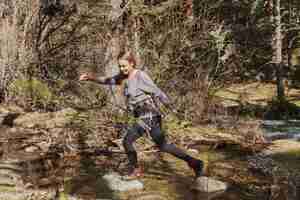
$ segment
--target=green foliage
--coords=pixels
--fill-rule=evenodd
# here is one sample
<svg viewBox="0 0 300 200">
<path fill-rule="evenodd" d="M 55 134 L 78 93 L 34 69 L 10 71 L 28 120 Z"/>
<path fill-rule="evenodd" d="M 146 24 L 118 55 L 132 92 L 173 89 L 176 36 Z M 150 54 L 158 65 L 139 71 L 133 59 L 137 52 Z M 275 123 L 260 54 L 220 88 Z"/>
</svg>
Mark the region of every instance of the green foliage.
<svg viewBox="0 0 300 200">
<path fill-rule="evenodd" d="M 291 57 L 291 65 L 294 66 L 300 65 L 300 31 L 295 38 L 293 38 L 292 42 L 291 46 L 292 44 Z"/>
<path fill-rule="evenodd" d="M 300 65 L 300 55 L 299 57 L 300 53 L 300 48 L 296 48 L 292 50 L 291 61 L 291 63 L 293 66 Z"/>
<path fill-rule="evenodd" d="M 188 120 L 183 120 L 179 119 L 173 115 L 169 115 L 165 120 L 166 123 L 162 124 L 165 126 L 163 127 L 168 133 L 168 131 L 172 132 L 173 131 L 180 130 L 191 127 L 192 126 L 192 122 Z"/>
<path fill-rule="evenodd" d="M 18 79 L 11 83 L 9 87 L 9 92 L 11 97 L 12 96 L 14 100 L 16 100 L 18 104 L 20 104 L 26 108 L 30 108 L 28 109 L 35 108 L 42 108 L 44 109 L 52 105 L 53 105 L 53 101 L 55 100 L 55 97 L 47 85 L 39 80 L 33 78 L 32 80 L 24 79 Z"/>
<path fill-rule="evenodd" d="M 264 7 L 264 0 L 255 0 L 252 5 L 251 12 L 252 15 L 257 15 L 261 14 Z"/>
<path fill-rule="evenodd" d="M 219 51 L 223 50 L 223 49 L 225 46 L 225 40 L 227 36 L 228 38 L 229 31 L 223 30 L 223 26 L 221 26 L 223 25 L 219 26 L 217 30 L 212 30 L 209 34 L 214 42 L 215 44 L 215 48 Z"/>
</svg>

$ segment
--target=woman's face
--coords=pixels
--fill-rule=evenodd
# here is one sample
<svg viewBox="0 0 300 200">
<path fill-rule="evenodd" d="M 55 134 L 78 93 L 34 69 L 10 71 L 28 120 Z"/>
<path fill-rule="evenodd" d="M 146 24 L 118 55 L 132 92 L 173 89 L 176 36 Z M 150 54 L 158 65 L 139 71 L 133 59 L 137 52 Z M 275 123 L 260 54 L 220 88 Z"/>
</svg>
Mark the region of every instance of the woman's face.
<svg viewBox="0 0 300 200">
<path fill-rule="evenodd" d="M 134 67 L 132 63 L 127 61 L 128 60 L 120 59 L 119 62 L 119 68 L 121 73 L 125 75 L 129 75 L 134 69 Z"/>
</svg>

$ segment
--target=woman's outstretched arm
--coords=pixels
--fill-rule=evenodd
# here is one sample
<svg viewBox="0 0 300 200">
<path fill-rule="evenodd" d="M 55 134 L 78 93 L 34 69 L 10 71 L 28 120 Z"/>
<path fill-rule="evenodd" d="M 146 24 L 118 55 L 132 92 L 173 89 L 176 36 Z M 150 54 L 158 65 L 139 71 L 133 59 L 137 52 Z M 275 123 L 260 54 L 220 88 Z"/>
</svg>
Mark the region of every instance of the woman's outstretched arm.
<svg viewBox="0 0 300 200">
<path fill-rule="evenodd" d="M 111 85 L 120 84 L 120 80 L 123 78 L 122 75 L 118 74 L 114 76 L 110 77 L 111 76 L 96 76 L 92 74 L 88 73 L 84 73 L 80 75 L 79 80 L 80 81 L 91 81 L 100 84 L 104 84 Z"/>
</svg>

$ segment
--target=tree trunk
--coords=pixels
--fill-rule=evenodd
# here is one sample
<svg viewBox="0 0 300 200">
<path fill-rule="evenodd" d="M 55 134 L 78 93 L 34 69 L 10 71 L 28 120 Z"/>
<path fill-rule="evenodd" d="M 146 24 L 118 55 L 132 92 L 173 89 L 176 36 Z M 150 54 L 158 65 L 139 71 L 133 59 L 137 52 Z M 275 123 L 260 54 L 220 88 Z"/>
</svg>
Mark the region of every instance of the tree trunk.
<svg viewBox="0 0 300 200">
<path fill-rule="evenodd" d="M 275 26 L 275 32 L 273 38 L 274 36 L 273 42 L 274 40 L 273 47 L 274 54 L 273 58 L 273 62 L 276 70 L 276 75 L 277 93 L 277 97 L 279 101 L 281 101 L 285 99 L 285 90 L 283 82 L 283 71 L 282 44 L 282 30 L 281 25 L 282 27 L 281 20 L 281 14 L 280 10 L 281 4 L 280 0 L 274 0 L 274 5 L 275 7 L 274 18 L 273 18 Z"/>
<path fill-rule="evenodd" d="M 138 18 L 135 18 L 134 23 L 133 29 L 134 31 L 134 48 L 136 60 L 138 66 L 144 65 L 142 63 L 141 55 L 140 38 L 139 27 L 140 29 L 140 23 Z"/>
<path fill-rule="evenodd" d="M 118 24 L 115 29 L 111 31 L 111 38 L 107 45 L 105 60 L 106 65 L 105 68 L 105 74 L 108 76 L 112 76 L 117 74 L 119 70 L 118 67 L 118 62 L 117 58 L 119 53 L 120 53 L 121 47 L 120 43 L 121 43 L 120 31 L 119 31 L 121 24 L 120 25 Z M 122 96 L 121 88 L 117 86 L 109 86 L 112 93 L 111 99 L 111 103 L 116 106 L 112 109 L 119 110 L 117 106 L 122 106 L 124 103 L 124 99 Z M 121 9 L 122 0 L 111 0 L 111 5 L 112 9 L 109 16 L 112 23 L 118 23 L 118 18 L 120 17 L 120 13 L 122 13 L 122 7 Z"/>
</svg>

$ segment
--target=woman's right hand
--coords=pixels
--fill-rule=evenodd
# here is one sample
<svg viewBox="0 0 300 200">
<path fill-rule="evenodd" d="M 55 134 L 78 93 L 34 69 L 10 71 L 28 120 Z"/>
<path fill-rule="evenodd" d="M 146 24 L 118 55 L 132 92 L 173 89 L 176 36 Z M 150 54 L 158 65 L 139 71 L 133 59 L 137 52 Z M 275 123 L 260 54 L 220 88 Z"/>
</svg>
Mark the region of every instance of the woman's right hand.
<svg viewBox="0 0 300 200">
<path fill-rule="evenodd" d="M 94 79 L 92 78 L 94 77 L 90 74 L 88 73 L 84 73 L 80 75 L 79 80 L 80 81 L 86 81 Z"/>
</svg>

